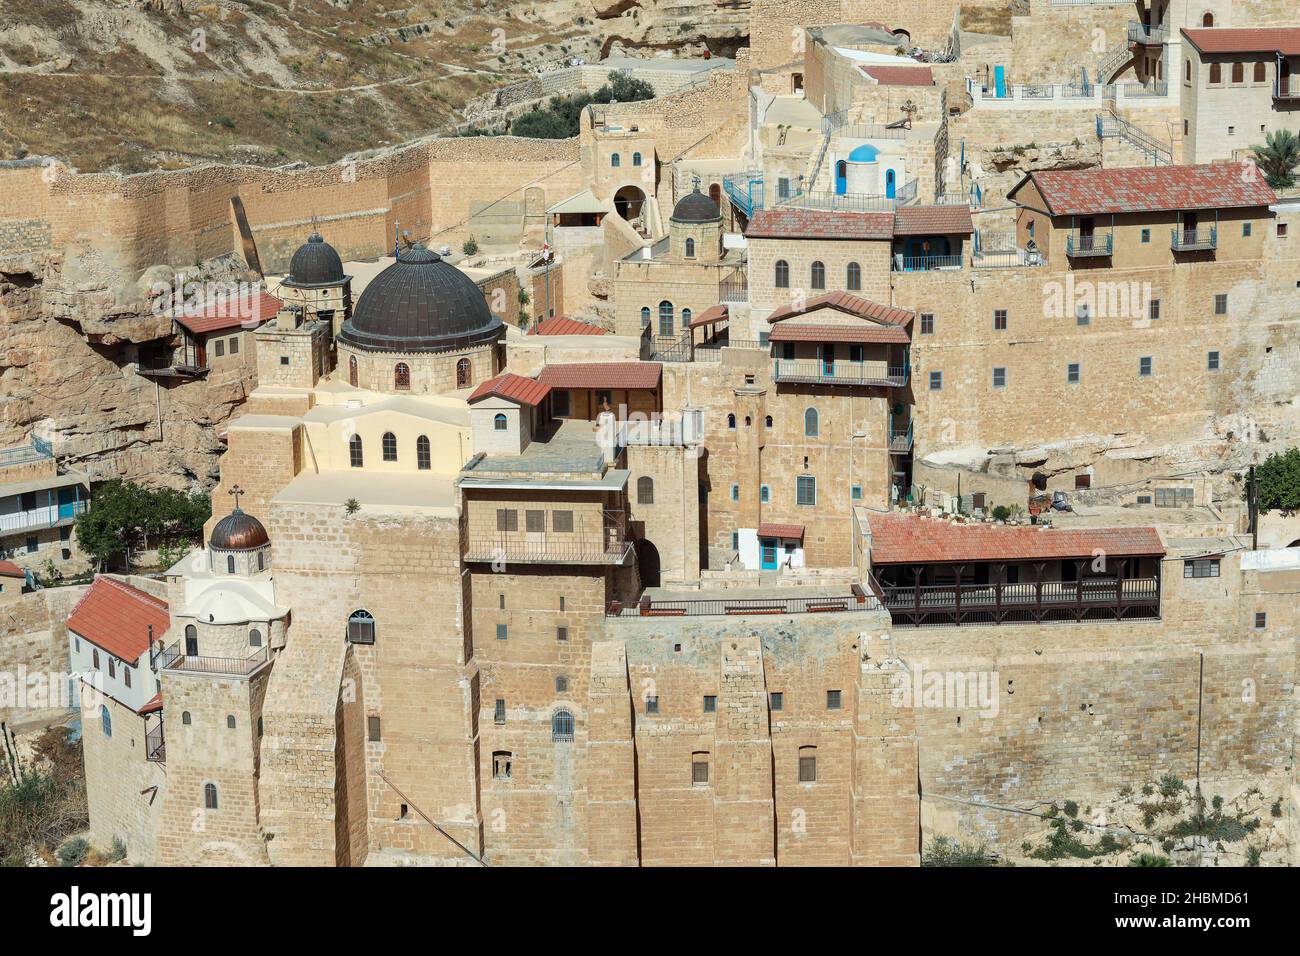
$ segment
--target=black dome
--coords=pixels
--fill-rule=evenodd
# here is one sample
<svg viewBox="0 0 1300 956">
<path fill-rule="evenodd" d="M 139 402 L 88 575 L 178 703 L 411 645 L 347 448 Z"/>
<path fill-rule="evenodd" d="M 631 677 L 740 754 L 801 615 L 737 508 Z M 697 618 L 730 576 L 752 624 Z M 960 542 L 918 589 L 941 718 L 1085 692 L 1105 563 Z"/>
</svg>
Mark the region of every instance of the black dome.
<svg viewBox="0 0 1300 956">
<path fill-rule="evenodd" d="M 249 550 L 269 544 L 269 537 L 264 527 L 259 520 L 236 507 L 231 513 L 217 523 L 213 529 L 209 541 L 209 547 L 224 550 Z"/>
<path fill-rule="evenodd" d="M 338 285 L 344 282 L 346 278 L 340 256 L 334 248 L 326 242 L 319 233 L 313 233 L 303 245 L 299 247 L 292 257 L 288 275 L 282 285 L 290 287 L 313 287 Z"/>
<path fill-rule="evenodd" d="M 504 332 L 504 324 L 490 312 L 481 289 L 465 274 L 425 247 L 418 244 L 401 253 L 398 259 L 370 282 L 358 300 L 351 316 L 343 325 L 338 337 L 340 342 L 365 350 L 407 352 L 460 349 L 496 341 Z"/>
<path fill-rule="evenodd" d="M 718 205 L 711 199 L 700 192 L 698 187 L 678 201 L 671 215 L 673 221 L 688 223 L 699 223 L 720 221 L 721 215 Z"/>
</svg>

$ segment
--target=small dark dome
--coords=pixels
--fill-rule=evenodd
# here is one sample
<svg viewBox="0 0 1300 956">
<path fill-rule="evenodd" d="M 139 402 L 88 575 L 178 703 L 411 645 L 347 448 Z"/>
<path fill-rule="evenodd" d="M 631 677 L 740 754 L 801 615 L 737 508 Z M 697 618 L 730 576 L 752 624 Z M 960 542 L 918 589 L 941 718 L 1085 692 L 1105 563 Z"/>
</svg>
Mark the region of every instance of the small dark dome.
<svg viewBox="0 0 1300 956">
<path fill-rule="evenodd" d="M 496 341 L 504 332 L 503 322 L 489 311 L 483 292 L 468 275 L 443 260 L 438 254 L 418 244 L 402 252 L 395 262 L 370 281 L 358 300 L 351 316 L 343 325 L 338 337 L 340 342 L 368 351 L 416 352 L 461 349 Z"/>
<path fill-rule="evenodd" d="M 255 549 L 269 544 L 269 537 L 264 527 L 258 519 L 236 507 L 231 513 L 216 524 L 210 536 L 209 546 L 216 549 L 241 551 Z"/>
<path fill-rule="evenodd" d="M 678 201 L 671 215 L 673 221 L 685 223 L 700 223 L 720 221 L 721 215 L 718 205 L 711 199 L 699 191 L 698 184 L 693 191 Z"/>
<path fill-rule="evenodd" d="M 310 288 L 343 284 L 346 279 L 341 258 L 335 249 L 325 241 L 319 233 L 312 232 L 308 239 L 294 254 L 290 262 L 289 274 L 282 284 L 292 288 Z"/>
</svg>

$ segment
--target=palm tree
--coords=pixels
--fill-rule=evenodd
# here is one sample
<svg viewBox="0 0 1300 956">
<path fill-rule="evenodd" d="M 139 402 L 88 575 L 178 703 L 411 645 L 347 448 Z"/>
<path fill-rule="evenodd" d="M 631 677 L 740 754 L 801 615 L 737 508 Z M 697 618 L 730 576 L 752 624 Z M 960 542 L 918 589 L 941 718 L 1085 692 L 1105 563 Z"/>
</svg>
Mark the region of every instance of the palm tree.
<svg viewBox="0 0 1300 956">
<path fill-rule="evenodd" d="M 1282 129 L 1266 134 L 1265 146 L 1255 146 L 1251 148 L 1254 155 L 1255 163 L 1264 174 L 1269 185 L 1274 188 L 1288 188 L 1295 184 L 1294 170 L 1300 163 L 1300 137 L 1290 130 Z"/>
</svg>

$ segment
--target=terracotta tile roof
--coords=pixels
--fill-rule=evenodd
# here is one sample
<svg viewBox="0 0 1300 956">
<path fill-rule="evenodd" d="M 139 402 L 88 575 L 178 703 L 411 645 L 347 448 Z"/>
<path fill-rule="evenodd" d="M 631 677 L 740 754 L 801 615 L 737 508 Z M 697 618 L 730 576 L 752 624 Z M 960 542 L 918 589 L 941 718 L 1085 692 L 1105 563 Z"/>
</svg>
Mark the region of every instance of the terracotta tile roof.
<svg viewBox="0 0 1300 956">
<path fill-rule="evenodd" d="M 562 365 L 548 365 L 541 370 L 538 380 L 554 388 L 605 389 L 653 389 L 659 387 L 662 369 L 658 362 L 612 362 L 608 363 L 570 363 Z"/>
<path fill-rule="evenodd" d="M 175 315 L 175 320 L 194 334 L 203 334 L 246 326 L 259 325 L 273 318 L 282 306 L 280 299 L 262 290 L 257 297 L 241 296 L 219 297 L 204 305 L 187 307 L 184 311 Z"/>
<path fill-rule="evenodd" d="M 709 308 L 693 318 L 689 324 L 689 328 L 711 325 L 721 321 L 729 321 L 729 307 L 725 305 L 717 305 Z"/>
<path fill-rule="evenodd" d="M 900 66 L 885 65 L 881 66 L 860 66 L 862 72 L 876 81 L 881 85 L 900 86 L 934 86 L 934 81 L 932 71 L 929 67 L 917 66 Z"/>
<path fill-rule="evenodd" d="M 121 660 L 133 663 L 148 651 L 149 625 L 153 626 L 154 641 L 160 642 L 171 623 L 167 603 L 125 583 L 103 576 L 97 576 L 91 586 L 73 608 L 66 624 L 69 630 Z"/>
<path fill-rule="evenodd" d="M 594 325 L 564 316 L 556 316 L 543 319 L 530 330 L 529 335 L 606 335 L 606 330 Z"/>
<path fill-rule="evenodd" d="M 804 325 L 791 322 L 782 322 L 773 327 L 768 340 L 775 342 L 818 342 L 864 344 L 909 344 L 910 338 L 905 328 L 899 326 L 861 325 L 856 326 Z"/>
<path fill-rule="evenodd" d="M 1049 529 L 981 524 L 952 524 L 946 520 L 899 514 L 871 514 L 868 519 L 871 533 L 871 559 L 873 564 L 929 563 L 934 562 L 1091 558 L 1098 550 L 1112 557 L 1163 555 L 1165 550 L 1158 533 L 1151 527 L 1088 529 Z"/>
<path fill-rule="evenodd" d="M 969 205 L 957 205 L 901 206 L 895 210 L 894 235 L 946 234 L 959 234 L 968 235 L 974 233 L 974 228 Z"/>
<path fill-rule="evenodd" d="M 1230 29 L 1221 28 L 1183 29 L 1182 33 L 1201 53 L 1237 53 L 1274 52 L 1289 56 L 1300 56 L 1300 27 L 1275 27 L 1271 28 Z"/>
<path fill-rule="evenodd" d="M 156 695 L 144 704 L 138 709 L 137 713 L 143 715 L 161 711 L 163 708 L 163 699 L 161 690 Z"/>
<path fill-rule="evenodd" d="M 9 577 L 25 578 L 25 571 L 20 567 L 11 561 L 7 560 L 0 560 L 0 576 Z"/>
<path fill-rule="evenodd" d="M 776 310 L 767 317 L 768 323 L 776 323 L 795 316 L 803 316 L 823 308 L 832 308 L 843 313 L 885 324 L 905 326 L 913 320 L 914 313 L 903 309 L 882 305 L 841 290 L 837 290 L 807 301 L 803 304 L 803 308 L 799 309 L 789 306 Z"/>
<path fill-rule="evenodd" d="M 472 403 L 489 396 L 494 396 L 530 406 L 535 406 L 541 403 L 549 393 L 550 387 L 534 379 L 507 372 L 481 383 L 470 395 L 466 402 Z"/>
<path fill-rule="evenodd" d="M 762 523 L 758 526 L 757 533 L 759 537 L 772 537 L 790 539 L 803 539 L 804 526 L 795 524 Z"/>
<path fill-rule="evenodd" d="M 1277 196 L 1251 164 L 1245 168 L 1238 164 L 1070 170 L 1046 170 L 1031 172 L 1008 193 L 1010 200 L 1031 179 L 1035 184 L 1053 216 L 1265 206 L 1276 202 Z"/>
<path fill-rule="evenodd" d="M 745 232 L 747 238 L 803 238 L 835 240 L 892 239 L 894 214 L 890 212 L 843 212 L 782 207 L 777 209 L 756 209 Z"/>
</svg>

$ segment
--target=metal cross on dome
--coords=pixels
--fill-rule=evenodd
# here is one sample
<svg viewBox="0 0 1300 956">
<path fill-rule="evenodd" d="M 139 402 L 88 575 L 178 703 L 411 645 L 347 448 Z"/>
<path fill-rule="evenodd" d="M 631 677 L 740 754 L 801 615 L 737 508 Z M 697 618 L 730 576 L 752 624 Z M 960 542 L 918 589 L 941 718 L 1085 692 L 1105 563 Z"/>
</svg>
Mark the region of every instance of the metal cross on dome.
<svg viewBox="0 0 1300 956">
<path fill-rule="evenodd" d="M 237 483 L 229 489 L 228 494 L 234 496 L 235 502 L 235 510 L 239 510 L 239 499 L 245 492 Z"/>
</svg>

